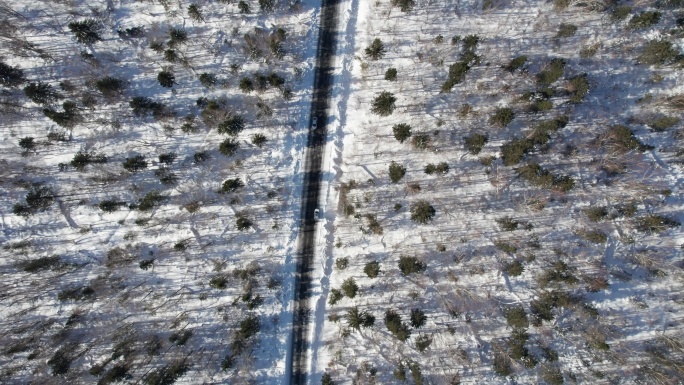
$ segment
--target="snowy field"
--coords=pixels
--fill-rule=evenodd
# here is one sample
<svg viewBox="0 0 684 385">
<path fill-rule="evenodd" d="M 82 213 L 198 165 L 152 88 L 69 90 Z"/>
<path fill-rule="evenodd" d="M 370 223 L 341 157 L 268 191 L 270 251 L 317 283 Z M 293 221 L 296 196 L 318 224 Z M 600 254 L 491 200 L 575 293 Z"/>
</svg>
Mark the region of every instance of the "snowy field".
<svg viewBox="0 0 684 385">
<path fill-rule="evenodd" d="M 0 383 L 182 383 L 283 384 L 292 316 L 290 302 L 300 207 L 302 155 L 306 140 L 319 12 L 316 2 L 240 1 L 0 1 L 2 79 L 0 100 L 1 220 Z"/>
<path fill-rule="evenodd" d="M 684 12 L 680 2 L 625 2 L 622 9 L 610 2 L 476 1 L 349 1 L 343 3 L 334 107 L 330 118 L 326 203 L 319 247 L 325 258 L 320 261 L 312 355 L 315 383 L 510 384 L 514 383 L 677 384 L 684 380 L 683 213 L 682 189 L 684 78 L 681 71 Z M 375 99 L 385 91 L 396 99 L 392 110 Z M 374 39 L 379 38 L 383 49 L 373 49 Z"/>
</svg>

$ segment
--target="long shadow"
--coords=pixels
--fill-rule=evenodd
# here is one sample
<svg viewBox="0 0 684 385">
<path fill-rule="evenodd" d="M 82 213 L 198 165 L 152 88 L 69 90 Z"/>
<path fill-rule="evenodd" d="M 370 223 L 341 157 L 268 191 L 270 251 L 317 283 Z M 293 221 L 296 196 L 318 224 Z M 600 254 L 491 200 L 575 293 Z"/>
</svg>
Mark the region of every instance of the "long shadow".
<svg viewBox="0 0 684 385">
<path fill-rule="evenodd" d="M 302 222 L 294 290 L 294 308 L 291 351 L 287 365 L 289 371 L 290 385 L 306 384 L 308 375 L 309 321 L 311 311 L 310 296 L 315 245 L 316 222 L 313 211 L 318 207 L 320 189 L 322 158 L 324 151 L 327 133 L 326 127 L 327 113 L 329 109 L 333 82 L 333 60 L 335 53 L 335 29 L 338 17 L 337 0 L 322 0 L 317 53 L 317 64 L 315 70 L 310 122 L 309 127 L 312 127 L 313 117 L 317 117 L 318 127 L 309 129 L 304 171 L 301 213 Z"/>
</svg>

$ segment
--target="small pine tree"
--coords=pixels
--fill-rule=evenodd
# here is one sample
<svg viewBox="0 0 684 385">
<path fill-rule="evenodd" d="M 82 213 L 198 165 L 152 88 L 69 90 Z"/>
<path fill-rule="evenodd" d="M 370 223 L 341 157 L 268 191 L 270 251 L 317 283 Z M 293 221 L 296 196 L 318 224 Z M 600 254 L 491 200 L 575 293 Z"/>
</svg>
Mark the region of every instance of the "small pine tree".
<svg viewBox="0 0 684 385">
<path fill-rule="evenodd" d="M 267 137 L 261 133 L 257 133 L 252 136 L 251 141 L 254 145 L 260 148 L 267 142 Z"/>
<path fill-rule="evenodd" d="M 238 8 L 240 13 L 243 14 L 249 14 L 250 12 L 250 8 L 248 4 L 244 0 L 240 0 L 238 4 Z"/>
<path fill-rule="evenodd" d="M 385 73 L 384 78 L 385 80 L 392 81 L 396 81 L 397 75 L 397 69 L 395 68 L 389 68 Z"/>
<path fill-rule="evenodd" d="M 68 23 L 68 27 L 75 37 L 78 42 L 83 44 L 90 45 L 102 40 L 99 34 L 101 27 L 100 23 L 93 19 L 86 19 L 86 20 L 75 22 Z"/>
<path fill-rule="evenodd" d="M 162 87 L 168 88 L 172 88 L 175 83 L 175 78 L 174 74 L 168 71 L 165 70 L 158 73 L 157 79 L 159 83 Z"/>
<path fill-rule="evenodd" d="M 399 268 L 401 272 L 404 276 L 414 273 L 423 273 L 426 269 L 426 264 L 415 257 L 404 256 L 400 256 L 398 264 Z"/>
<path fill-rule="evenodd" d="M 392 162 L 389 167 L 389 173 L 390 179 L 392 183 L 398 183 L 404 176 L 406 172 L 406 168 L 403 166 L 395 162 Z"/>
<path fill-rule="evenodd" d="M 382 116 L 388 116 L 392 114 L 395 108 L 396 97 L 391 92 L 383 91 L 372 101 L 371 111 L 376 114 Z"/>
<path fill-rule="evenodd" d="M 356 284 L 355 279 L 350 277 L 344 281 L 341 287 L 341 290 L 344 295 L 350 298 L 354 298 L 356 295 L 359 289 L 358 285 Z"/>
<path fill-rule="evenodd" d="M 110 97 L 118 95 L 122 92 L 126 85 L 126 83 L 124 80 L 109 76 L 102 78 L 97 80 L 95 84 L 97 89 L 105 96 Z"/>
<path fill-rule="evenodd" d="M 405 123 L 399 123 L 401 124 L 394 125 L 393 128 L 393 132 L 395 139 L 402 143 L 406 140 L 411 136 L 411 126 Z"/>
<path fill-rule="evenodd" d="M 433 206 L 431 206 L 426 200 L 421 200 L 414 203 L 410 205 L 411 220 L 418 223 L 422 224 L 426 224 L 431 221 L 432 221 L 436 212 Z"/>
<path fill-rule="evenodd" d="M 219 145 L 219 152 L 224 155 L 227 156 L 232 156 L 236 154 L 238 149 L 239 149 L 239 143 L 233 139 L 229 138 L 225 140 Z"/>
<path fill-rule="evenodd" d="M 419 309 L 412 309 L 411 312 L 410 317 L 411 325 L 415 328 L 419 328 L 425 325 L 426 321 L 427 321 L 427 317 L 423 311 Z"/>
<path fill-rule="evenodd" d="M 136 172 L 144 170 L 149 166 L 143 155 L 137 155 L 127 158 L 123 163 L 123 168 L 130 172 Z"/>
<path fill-rule="evenodd" d="M 229 179 L 223 182 L 221 192 L 225 193 L 230 192 L 234 192 L 241 188 L 245 186 L 241 179 L 239 178 L 232 178 L 234 179 Z"/>
<path fill-rule="evenodd" d="M 477 133 L 474 133 L 469 136 L 464 138 L 465 144 L 466 149 L 473 155 L 479 154 L 484 146 L 488 141 L 488 137 L 489 136 Z"/>
<path fill-rule="evenodd" d="M 503 128 L 507 126 L 511 123 L 515 116 L 515 114 L 512 109 L 507 107 L 497 108 L 496 112 L 489 118 L 489 123 L 498 127 Z"/>
<path fill-rule="evenodd" d="M 195 4 L 190 4 L 188 7 L 188 16 L 193 20 L 197 22 L 201 21 L 203 22 L 205 21 L 201 12 L 201 10 L 199 6 Z"/>
<path fill-rule="evenodd" d="M 36 143 L 33 137 L 25 137 L 21 139 L 20 139 L 18 143 L 21 148 L 23 149 L 25 153 L 27 153 L 32 150 L 36 147 Z"/>
<path fill-rule="evenodd" d="M 24 87 L 24 92 L 28 99 L 38 104 L 47 105 L 51 104 L 57 101 L 61 98 L 60 94 L 52 88 L 49 84 L 41 82 L 36 83 L 31 83 Z"/>
<path fill-rule="evenodd" d="M 321 384 L 324 385 L 335 385 L 335 383 L 332 378 L 332 376 L 328 373 L 327 372 L 323 374 L 321 378 Z"/>
<path fill-rule="evenodd" d="M 380 271 L 380 264 L 376 261 L 371 261 L 366 264 L 364 268 L 364 273 L 370 278 L 375 278 L 379 275 Z"/>
<path fill-rule="evenodd" d="M 13 67 L 6 64 L 0 61 L 0 84 L 7 87 L 16 87 L 20 85 L 25 82 L 24 74 L 22 70 L 17 67 Z"/>
<path fill-rule="evenodd" d="M 218 80 L 215 74 L 207 73 L 201 73 L 199 77 L 199 81 L 202 85 L 203 86 L 207 88 L 213 88 L 217 85 Z"/>
<path fill-rule="evenodd" d="M 385 53 L 385 49 L 383 43 L 379 38 L 375 38 L 371 44 L 371 45 L 366 48 L 365 51 L 366 56 L 373 60 L 377 60 L 383 57 Z"/>
</svg>

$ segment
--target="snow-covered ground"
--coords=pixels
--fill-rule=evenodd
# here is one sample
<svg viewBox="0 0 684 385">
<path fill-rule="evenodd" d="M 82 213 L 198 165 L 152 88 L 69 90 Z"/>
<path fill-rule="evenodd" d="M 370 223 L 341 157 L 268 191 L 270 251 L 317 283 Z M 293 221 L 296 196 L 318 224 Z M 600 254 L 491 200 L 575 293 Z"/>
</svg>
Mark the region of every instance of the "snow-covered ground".
<svg viewBox="0 0 684 385">
<path fill-rule="evenodd" d="M 0 383 L 106 383 L 124 378 L 132 382 L 153 383 L 164 375 L 181 383 L 240 383 L 279 384 L 288 382 L 284 375 L 292 317 L 291 302 L 304 149 L 307 137 L 319 8 L 316 2 L 273 2 L 274 10 L 262 13 L 259 2 L 199 1 L 194 3 L 169 1 L 9 1 L 0 3 L 3 22 L 0 61 L 23 70 L 26 81 L 16 87 L 2 87 L 3 112 L 0 116 L 1 200 L 0 270 L 3 277 L 0 307 Z M 35 183 L 51 187 L 55 199 L 47 209 L 24 218 L 13 213 Z M 231 136 L 218 133 L 218 126 L 229 116 L 242 116 L 246 127 L 234 138 L 239 147 L 233 156 L 222 155 L 218 145 Z M 58 125 L 42 113 L 44 106 L 58 111 L 66 100 L 75 102 L 83 121 L 71 128 Z M 27 100 L 22 87 L 40 81 L 51 85 L 62 97 L 47 107 Z M 100 41 L 90 45 L 79 44 L 68 26 L 70 22 L 94 19 L 101 26 Z M 129 102 L 135 97 L 149 97 L 175 114 L 160 118 L 133 115 Z M 245 93 L 239 88 L 240 80 L 273 73 L 284 79 L 284 85 Z M 97 81 L 110 75 L 125 82 L 122 92 L 106 97 L 96 89 Z M 107 163 L 89 164 L 81 172 L 70 164 L 78 151 L 105 156 Z M 131 208 L 156 189 L 164 198 L 148 211 Z M 136 155 L 144 155 L 147 167 L 137 172 L 125 171 L 122 162 Z M 156 77 L 161 70 L 171 70 L 177 83 L 171 88 L 162 88 Z M 173 28 L 185 30 L 188 40 L 171 48 L 169 32 Z M 245 185 L 233 192 L 220 193 L 224 181 L 238 177 Z M 285 32 L 281 58 L 271 48 L 280 27 Z M 122 37 L 116 32 L 142 26 L 141 37 Z M 213 74 L 217 81 L 212 88 L 198 82 L 202 73 Z M 33 137 L 36 146 L 25 153 L 18 142 L 25 137 Z M 122 202 L 116 211 L 106 212 L 99 208 L 103 201 Z M 191 3 L 199 7 L 203 20 L 193 20 L 187 11 Z M 212 100 L 218 101 L 218 111 L 212 118 L 204 105 Z M 240 217 L 248 218 L 252 226 L 240 232 L 236 221 Z M 260 329 L 253 337 L 248 323 L 255 316 Z M 253 135 L 262 133 L 268 141 L 257 147 Z M 175 156 L 167 166 L 158 157 L 172 152 Z M 163 184 L 159 178 L 175 175 L 176 182 Z M 247 48 L 248 42 L 263 52 L 259 55 Z M 163 43 L 159 53 L 150 48 L 154 43 Z M 245 3 L 250 12 L 239 12 Z M 175 63 L 167 59 L 175 53 Z"/>
<path fill-rule="evenodd" d="M 670 97 L 684 94 L 684 78 L 676 65 L 651 66 L 635 64 L 647 41 L 661 38 L 681 45 L 675 25 L 682 12 L 650 2 L 626 3 L 634 8 L 625 21 L 611 21 L 612 9 L 601 3 L 572 3 L 565 9 L 543 1 L 484 2 L 492 7 L 484 11 L 482 2 L 419 2 L 407 13 L 386 1 L 368 2 L 353 0 L 343 2 L 335 99 L 331 116 L 324 229 L 320 237 L 319 286 L 312 347 L 313 383 L 319 383 L 322 373 L 328 372 L 335 383 L 400 383 L 399 367 L 413 383 L 453 384 L 538 383 L 680 383 L 684 375 L 681 365 L 684 309 L 682 301 L 682 220 L 682 152 L 684 138 L 681 119 L 660 133 L 647 125 L 657 116 L 682 117 L 682 109 Z M 566 114 L 570 121 L 514 166 L 503 166 L 500 147 L 514 138 L 531 137 L 534 125 Z M 540 89 L 535 76 L 554 58 L 566 59 L 563 77 L 552 84 L 551 109 L 534 113 L 523 93 Z M 571 175 L 575 186 L 566 193 L 533 186 L 516 175 L 516 168 L 534 160 L 555 175 Z M 467 35 L 477 35 L 479 63 L 472 64 L 463 81 L 448 92 L 440 92 L 451 65 L 458 61 Z M 609 141 L 595 139 L 617 123 L 629 127 L 640 141 L 655 148 L 644 151 L 610 152 Z M 631 30 L 627 26 L 630 16 L 646 10 L 659 10 L 663 16 L 654 27 Z M 385 117 L 371 113 L 372 101 L 384 90 L 397 97 L 395 112 Z M 662 215 L 681 224 L 651 233 L 637 230 L 639 223 L 650 214 Z M 522 306 L 528 320 L 523 343 L 503 314 L 516 306 Z M 410 206 L 424 199 L 436 210 L 433 220 L 423 226 L 411 220 Z M 404 343 L 387 330 L 386 311 L 395 310 L 411 334 Z M 590 90 L 580 104 L 568 102 L 573 89 L 568 80 L 586 72 Z M 330 304 L 332 288 L 338 290 L 351 278 L 358 284 L 357 296 Z M 398 266 L 400 257 L 415 257 L 426 265 L 426 272 L 403 275 Z M 376 318 L 373 327 L 351 328 L 348 314 L 355 308 Z M 479 155 L 471 155 L 464 146 L 464 138 L 476 132 L 489 138 Z M 516 116 L 510 124 L 497 128 L 489 119 L 499 107 L 511 107 Z M 375 38 L 380 38 L 387 53 L 377 61 L 364 54 Z M 409 123 L 413 136 L 401 144 L 393 135 L 393 125 Z M 405 168 L 405 177 L 392 184 L 387 170 L 393 161 Z M 501 68 L 520 55 L 528 56 L 524 69 L 510 72 Z M 423 327 L 410 326 L 411 310 L 421 310 L 428 317 Z M 606 217 L 594 222 L 588 217 L 586 209 L 606 206 Z M 448 163 L 447 174 L 423 172 L 428 163 Z M 518 230 L 506 231 L 496 222 L 507 216 L 518 223 Z M 534 322 L 543 304 L 545 298 L 553 319 Z M 578 27 L 571 37 L 557 37 L 561 23 Z M 364 271 L 370 262 L 379 262 L 380 274 L 371 279 Z M 422 150 L 411 143 L 421 133 L 430 144 Z M 387 69 L 397 68 L 397 81 L 384 80 Z M 606 240 L 588 241 L 589 234 L 602 234 Z M 487 166 L 487 156 L 498 158 Z M 369 213 L 379 224 L 373 228 Z M 632 202 L 637 212 L 626 210 Z"/>
</svg>

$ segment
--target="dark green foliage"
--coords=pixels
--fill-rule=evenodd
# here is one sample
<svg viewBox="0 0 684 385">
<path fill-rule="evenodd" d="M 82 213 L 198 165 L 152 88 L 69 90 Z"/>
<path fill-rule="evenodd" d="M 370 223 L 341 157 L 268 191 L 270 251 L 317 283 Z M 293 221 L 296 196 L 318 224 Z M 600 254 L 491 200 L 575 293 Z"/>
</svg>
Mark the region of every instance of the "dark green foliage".
<svg viewBox="0 0 684 385">
<path fill-rule="evenodd" d="M 29 83 L 23 90 L 27 98 L 35 103 L 44 105 L 48 105 L 57 102 L 61 97 L 59 93 L 50 85 L 47 83 L 40 82 L 36 83 Z"/>
<path fill-rule="evenodd" d="M 467 35 L 463 40 L 463 51 L 466 52 L 473 52 L 475 51 L 480 40 L 479 36 L 475 35 Z"/>
<path fill-rule="evenodd" d="M 459 84 L 464 81 L 467 73 L 471 66 L 466 62 L 460 61 L 450 65 L 447 80 L 443 84 L 441 88 L 441 92 L 448 92 L 452 89 L 454 85 Z"/>
<path fill-rule="evenodd" d="M 225 193 L 230 192 L 234 192 L 241 188 L 245 186 L 243 181 L 239 178 L 232 178 L 234 179 L 229 179 L 223 182 L 221 192 Z"/>
<path fill-rule="evenodd" d="M 169 62 L 172 63 L 178 62 L 180 58 L 174 49 L 168 49 L 164 51 L 164 59 Z"/>
<path fill-rule="evenodd" d="M 193 20 L 197 22 L 202 21 L 204 21 L 204 19 L 199 6 L 195 4 L 190 4 L 188 7 L 188 16 Z"/>
<path fill-rule="evenodd" d="M 87 19 L 85 20 L 76 22 L 72 22 L 68 24 L 69 30 L 73 33 L 75 37 L 78 42 L 86 45 L 93 44 L 97 42 L 102 40 L 99 34 L 101 26 L 97 20 L 91 19 Z"/>
<path fill-rule="evenodd" d="M 411 218 L 412 221 L 422 224 L 426 224 L 433 220 L 436 210 L 428 202 L 424 200 L 420 200 L 411 204 L 410 208 Z"/>
<path fill-rule="evenodd" d="M 615 125 L 608 128 L 604 134 L 600 135 L 597 139 L 598 144 L 612 152 L 623 154 L 633 150 L 638 150 L 643 151 L 645 147 L 634 135 L 632 131 L 628 127 L 621 125 Z"/>
<path fill-rule="evenodd" d="M 680 223 L 676 220 L 671 219 L 663 216 L 655 214 L 652 214 L 647 216 L 641 217 L 637 219 L 636 227 L 638 231 L 649 233 L 659 233 L 671 228 L 679 227 Z"/>
<path fill-rule="evenodd" d="M 184 375 L 190 367 L 184 361 L 176 361 L 169 365 L 164 366 L 147 374 L 143 379 L 145 385 L 171 385 L 176 382 L 176 380 Z"/>
<path fill-rule="evenodd" d="M 392 6 L 398 6 L 402 12 L 408 12 L 412 10 L 415 5 L 415 1 L 413 0 L 391 0 L 390 2 Z"/>
<path fill-rule="evenodd" d="M 379 275 L 380 271 L 380 266 L 379 262 L 375 261 L 371 261 L 366 264 L 364 268 L 364 273 L 370 278 L 375 278 Z"/>
<path fill-rule="evenodd" d="M 332 378 L 332 376 L 328 373 L 327 372 L 323 374 L 321 378 L 321 384 L 324 385 L 335 385 L 335 383 Z"/>
<path fill-rule="evenodd" d="M 210 159 L 210 154 L 206 151 L 198 151 L 200 152 L 196 152 L 193 156 L 193 160 L 196 164 L 200 164 L 204 162 L 209 159 Z"/>
<path fill-rule="evenodd" d="M 388 330 L 398 339 L 403 342 L 407 340 L 410 336 L 411 332 L 407 325 L 401 321 L 401 316 L 395 311 L 390 309 L 385 312 L 384 322 Z"/>
<path fill-rule="evenodd" d="M 371 314 L 366 311 L 359 311 L 358 307 L 355 306 L 348 310 L 346 317 L 348 323 L 351 328 L 358 330 L 362 327 L 366 327 L 365 328 L 373 326 L 375 321 L 375 317 Z"/>
<path fill-rule="evenodd" d="M 231 136 L 235 136 L 239 134 L 243 130 L 245 126 L 244 118 L 238 115 L 232 115 L 220 124 L 219 125 L 217 131 L 221 134 L 226 134 Z"/>
<path fill-rule="evenodd" d="M 354 279 L 354 278 L 350 277 L 343 282 L 341 286 L 341 290 L 344 295 L 350 298 L 354 298 L 358 292 L 359 288 Z"/>
<path fill-rule="evenodd" d="M 562 23 L 560 23 L 558 31 L 556 37 L 559 38 L 571 37 L 574 36 L 577 30 L 577 26 L 572 24 Z"/>
<path fill-rule="evenodd" d="M 169 46 L 172 48 L 179 44 L 186 42 L 188 38 L 187 33 L 185 29 L 179 28 L 171 28 L 168 33 L 170 41 L 169 42 Z"/>
<path fill-rule="evenodd" d="M 275 0 L 259 0 L 258 3 L 259 1 L 260 8 L 262 12 L 269 12 L 274 10 L 275 6 Z"/>
<path fill-rule="evenodd" d="M 62 104 L 63 112 L 56 111 L 51 108 L 47 108 L 43 109 L 44 115 L 53 121 L 58 125 L 65 128 L 72 128 L 82 121 L 82 118 L 78 112 L 77 106 L 74 102 L 66 101 Z"/>
<path fill-rule="evenodd" d="M 165 152 L 167 153 L 163 153 L 158 156 L 159 163 L 161 163 L 167 165 L 171 165 L 177 157 L 177 154 L 174 152 Z"/>
<path fill-rule="evenodd" d="M 545 271 L 540 275 L 538 280 L 541 288 L 544 288 L 550 284 L 556 282 L 563 282 L 570 285 L 578 283 L 579 281 L 575 276 L 570 273 L 568 266 L 565 262 L 559 260 L 554 263 L 553 268 L 549 269 Z M 603 235 L 602 233 L 599 234 Z"/>
<path fill-rule="evenodd" d="M 389 167 L 389 176 L 392 183 L 398 183 L 404 176 L 406 172 L 406 168 L 403 166 L 395 162 L 392 162 Z"/>
<path fill-rule="evenodd" d="M 553 103 L 549 100 L 535 100 L 530 106 L 530 111 L 534 113 L 544 112 L 552 109 L 553 107 Z"/>
<path fill-rule="evenodd" d="M 99 92 L 108 97 L 112 97 L 120 94 L 124 89 L 126 85 L 125 81 L 121 79 L 109 76 L 96 80 L 95 85 Z"/>
<path fill-rule="evenodd" d="M 515 170 L 518 176 L 535 186 L 545 188 L 549 188 L 557 191 L 566 193 L 574 187 L 574 180 L 569 176 L 560 176 L 551 174 L 549 171 L 543 168 L 537 163 L 532 162 Z"/>
<path fill-rule="evenodd" d="M 240 231 L 244 231 L 248 229 L 253 225 L 252 221 L 248 218 L 242 215 L 241 215 L 236 218 L 236 228 Z"/>
<path fill-rule="evenodd" d="M 640 54 L 637 58 L 637 61 L 642 64 L 653 65 L 665 65 L 673 63 L 681 57 L 681 55 L 674 44 L 665 40 L 651 40 L 645 44 Z"/>
<path fill-rule="evenodd" d="M 578 302 L 578 299 L 570 297 L 567 293 L 555 291 L 542 292 L 538 299 L 531 301 L 530 306 L 530 310 L 535 322 L 550 321 L 554 318 L 553 309 L 560 307 L 568 307 Z"/>
<path fill-rule="evenodd" d="M 419 309 L 412 309 L 410 315 L 410 320 L 412 327 L 417 328 L 424 326 L 427 320 L 427 317 L 423 311 Z"/>
<path fill-rule="evenodd" d="M 329 298 L 328 302 L 331 306 L 336 304 L 339 300 L 341 300 L 344 296 L 340 290 L 334 288 L 330 290 Z"/>
<path fill-rule="evenodd" d="M 504 315 L 506 319 L 509 326 L 516 328 L 526 328 L 530 325 L 526 313 L 524 309 L 521 305 L 516 305 L 518 306 L 511 307 L 504 310 Z"/>
<path fill-rule="evenodd" d="M 240 322 L 240 328 L 238 333 L 240 337 L 246 340 L 254 336 L 259 333 L 260 329 L 260 322 L 258 317 L 253 315 L 248 317 Z"/>
<path fill-rule="evenodd" d="M 7 87 L 16 87 L 20 85 L 25 82 L 24 72 L 19 68 L 10 66 L 0 61 L 0 84 Z"/>
<path fill-rule="evenodd" d="M 500 227 L 503 231 L 512 231 L 517 230 L 520 224 L 520 222 L 512 219 L 510 216 L 504 216 L 506 217 L 499 218 L 495 220 Z"/>
<path fill-rule="evenodd" d="M 177 175 L 174 173 L 169 169 L 165 167 L 161 167 L 154 171 L 154 172 L 155 177 L 157 177 L 161 183 L 167 185 L 176 183 L 178 179 Z"/>
<path fill-rule="evenodd" d="M 474 133 L 464 138 L 465 148 L 473 155 L 479 154 L 484 146 L 488 141 L 488 136 L 483 134 Z"/>
<path fill-rule="evenodd" d="M 247 4 L 244 0 L 240 0 L 238 4 L 238 8 L 240 13 L 243 14 L 248 14 L 250 13 L 250 9 L 248 3 Z"/>
<path fill-rule="evenodd" d="M 349 259 L 345 257 L 344 258 L 340 258 L 336 259 L 335 263 L 335 267 L 340 270 L 343 270 L 347 268 L 349 264 Z"/>
<path fill-rule="evenodd" d="M 651 119 L 647 124 L 652 129 L 657 132 L 662 132 L 669 128 L 670 128 L 676 125 L 680 122 L 680 118 L 675 117 L 671 116 L 661 115 L 663 116 L 658 116 Z"/>
<path fill-rule="evenodd" d="M 436 173 L 440 174 L 444 174 L 448 173 L 449 169 L 448 163 L 444 162 L 440 162 L 440 163 L 436 165 L 430 163 L 430 164 L 426 165 L 424 172 L 429 175 Z"/>
<path fill-rule="evenodd" d="M 590 86 L 586 73 L 574 77 L 569 80 L 568 87 L 570 92 L 570 96 L 569 100 L 573 103 L 581 103 L 586 95 L 588 94 Z"/>
<path fill-rule="evenodd" d="M 70 300 L 77 301 L 81 301 L 88 300 L 94 298 L 95 292 L 91 287 L 87 286 L 81 286 L 74 288 L 70 289 L 66 289 L 59 292 L 57 298 L 61 301 L 66 301 Z"/>
<path fill-rule="evenodd" d="M 395 139 L 402 143 L 406 140 L 411 136 L 411 126 L 405 123 L 399 123 L 401 124 L 394 125 L 393 128 L 393 132 Z"/>
<path fill-rule="evenodd" d="M 523 55 L 516 57 L 509 62 L 505 67 L 503 68 L 512 73 L 518 69 L 522 68 L 525 64 L 527 61 L 527 56 Z"/>
<path fill-rule="evenodd" d="M 140 26 L 136 27 L 127 28 L 124 30 L 117 30 L 119 37 L 124 39 L 127 38 L 140 38 L 144 36 L 145 36 L 145 31 L 144 27 Z"/>
<path fill-rule="evenodd" d="M 125 206 L 126 204 L 127 203 L 115 200 L 103 200 L 98 205 L 99 209 L 105 212 L 113 212 L 117 210 L 121 206 Z"/>
<path fill-rule="evenodd" d="M 20 264 L 21 269 L 26 272 L 34 273 L 46 270 L 51 270 L 59 268 L 62 264 L 59 256 L 52 256 L 50 257 L 43 257 L 36 259 L 31 260 Z"/>
<path fill-rule="evenodd" d="M 423 273 L 426 269 L 426 264 L 415 257 L 409 256 L 400 256 L 398 266 L 401 272 L 404 276 L 414 273 Z"/>
<path fill-rule="evenodd" d="M 106 384 L 122 382 L 124 380 L 132 378 L 132 376 L 128 374 L 128 368 L 123 364 L 117 364 L 110 369 L 98 380 L 97 385 L 106 385 Z"/>
<path fill-rule="evenodd" d="M 240 80 L 239 85 L 240 90 L 241 90 L 246 93 L 248 93 L 255 90 L 253 89 L 255 89 L 253 81 L 249 78 L 245 77 Z"/>
<path fill-rule="evenodd" d="M 525 329 L 515 328 L 512 332 L 511 336 L 507 342 L 508 347 L 509 355 L 512 359 L 521 360 L 527 358 L 529 355 L 528 349 L 525 346 L 529 336 Z"/>
<path fill-rule="evenodd" d="M 409 362 L 409 371 L 410 369 L 412 379 L 415 385 L 423 385 L 423 381 L 422 374 L 420 367 L 418 363 L 414 361 L 410 361 L 412 362 Z"/>
<path fill-rule="evenodd" d="M 143 155 L 137 155 L 125 159 L 122 165 L 124 169 L 130 172 L 136 172 L 144 170 L 149 166 Z"/>
<path fill-rule="evenodd" d="M 231 369 L 235 366 L 235 357 L 232 355 L 226 355 L 222 361 L 221 362 L 221 369 L 225 371 Z"/>
<path fill-rule="evenodd" d="M 144 260 L 140 261 L 139 265 L 140 269 L 147 271 L 149 268 L 153 266 L 155 259 L 147 259 L 149 260 Z"/>
<path fill-rule="evenodd" d="M 507 264 L 503 269 L 505 273 L 506 273 L 510 276 L 519 276 L 524 272 L 524 268 L 523 263 L 518 260 L 516 260 L 512 262 Z"/>
<path fill-rule="evenodd" d="M 143 212 L 151 210 L 159 204 L 166 200 L 166 197 L 162 195 L 160 191 L 156 190 L 152 190 L 146 194 L 141 200 L 138 205 L 138 209 Z"/>
<path fill-rule="evenodd" d="M 604 206 L 593 206 L 583 210 L 584 214 L 587 216 L 590 221 L 594 222 L 598 222 L 602 220 L 608 216 L 608 209 Z"/>
<path fill-rule="evenodd" d="M 644 11 L 632 16 L 627 25 L 629 29 L 638 29 L 651 27 L 659 22 L 661 17 L 661 13 L 656 11 Z"/>
<path fill-rule="evenodd" d="M 181 330 L 183 331 L 179 331 L 172 333 L 169 337 L 169 341 L 174 344 L 178 346 L 182 346 L 192 337 L 193 333 L 191 330 Z"/>
<path fill-rule="evenodd" d="M 228 282 L 227 277 L 223 275 L 219 275 L 212 277 L 209 282 L 209 286 L 216 289 L 224 289 L 226 286 Z"/>
<path fill-rule="evenodd" d="M 159 72 L 157 78 L 158 81 L 161 86 L 167 88 L 172 88 L 175 83 L 175 77 L 173 73 L 169 71 L 164 70 Z"/>
<path fill-rule="evenodd" d="M 132 109 L 135 116 L 140 117 L 150 114 L 152 114 L 156 117 L 161 116 L 165 109 L 162 103 L 155 102 L 151 99 L 146 97 L 135 97 L 128 103 Z"/>
<path fill-rule="evenodd" d="M 260 148 L 267 142 L 267 137 L 261 133 L 257 133 L 252 136 L 251 141 L 254 145 Z"/>
<path fill-rule="evenodd" d="M 396 97 L 391 92 L 383 91 L 372 101 L 371 111 L 375 114 L 382 116 L 388 116 L 392 114 L 395 108 Z"/>
<path fill-rule="evenodd" d="M 550 85 L 562 77 L 563 75 L 566 62 L 564 59 L 556 58 L 550 61 L 545 67 L 544 70 L 537 74 L 537 80 L 541 85 L 546 86 Z"/>
<path fill-rule="evenodd" d="M 611 20 L 614 22 L 618 22 L 623 20 L 627 18 L 633 9 L 629 6 L 623 6 L 625 5 L 621 6 L 617 6 L 612 9 L 611 14 Z"/>
<path fill-rule="evenodd" d="M 422 353 L 431 345 L 432 339 L 430 336 L 426 335 L 421 335 L 417 337 L 415 342 L 417 350 Z"/>
<path fill-rule="evenodd" d="M 74 156 L 70 163 L 70 165 L 79 171 L 84 171 L 87 165 L 92 164 L 103 164 L 107 162 L 107 156 L 100 154 L 96 154 L 89 152 L 79 150 Z"/>
<path fill-rule="evenodd" d="M 36 143 L 33 137 L 25 137 L 20 139 L 18 143 L 21 148 L 26 152 L 28 152 L 32 150 L 36 147 Z"/>
<path fill-rule="evenodd" d="M 371 45 L 366 48 L 365 51 L 366 56 L 373 60 L 377 60 L 383 57 L 386 51 L 382 42 L 379 38 L 375 38 L 371 44 Z"/>
<path fill-rule="evenodd" d="M 397 75 L 397 69 L 395 68 L 389 68 L 385 73 L 384 78 L 385 80 L 392 81 L 396 81 Z"/>
<path fill-rule="evenodd" d="M 48 209 L 53 203 L 55 199 L 55 193 L 53 189 L 49 186 L 43 185 L 33 185 L 29 190 L 25 198 L 26 204 L 28 208 L 31 212 L 44 211 Z"/>
<path fill-rule="evenodd" d="M 505 143 L 501 146 L 502 159 L 504 166 L 511 166 L 516 164 L 520 162 L 526 154 L 534 148 L 534 142 L 529 139 L 513 139 L 512 141 Z"/>
<path fill-rule="evenodd" d="M 402 362 L 399 362 L 396 369 L 393 372 L 393 374 L 394 378 L 400 381 L 405 382 L 407 378 L 406 375 L 406 369 Z"/>
<path fill-rule="evenodd" d="M 53 355 L 47 362 L 48 366 L 52 369 L 53 376 L 57 376 L 65 374 L 69 371 L 73 358 L 69 356 L 68 352 L 71 348 L 66 347 L 56 351 Z"/>
<path fill-rule="evenodd" d="M 229 138 L 223 141 L 219 146 L 219 152 L 224 155 L 227 156 L 231 156 L 237 153 L 237 151 L 239 147 L 239 143 L 233 139 Z"/>
<path fill-rule="evenodd" d="M 515 114 L 512 109 L 507 107 L 497 108 L 495 113 L 489 118 L 489 123 L 498 127 L 503 128 L 507 126 L 511 123 L 515 116 Z"/>
</svg>

